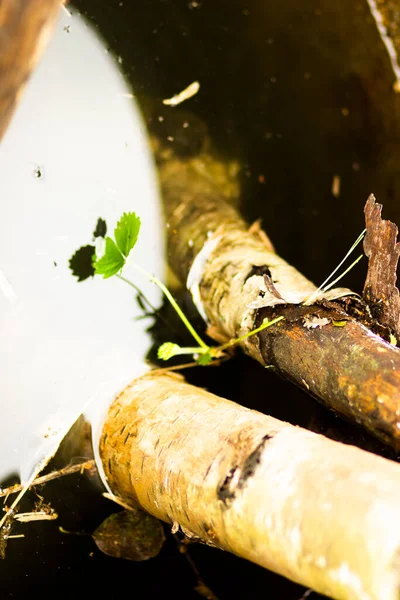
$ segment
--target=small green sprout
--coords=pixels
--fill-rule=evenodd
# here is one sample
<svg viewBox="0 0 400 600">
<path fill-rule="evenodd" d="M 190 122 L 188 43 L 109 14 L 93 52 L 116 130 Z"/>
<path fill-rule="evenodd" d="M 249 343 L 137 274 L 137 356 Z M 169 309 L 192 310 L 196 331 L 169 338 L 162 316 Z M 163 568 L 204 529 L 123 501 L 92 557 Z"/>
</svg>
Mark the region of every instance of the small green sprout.
<svg viewBox="0 0 400 600">
<path fill-rule="evenodd" d="M 106 279 L 120 272 L 125 265 L 129 254 L 136 244 L 140 229 L 141 222 L 139 217 L 134 213 L 123 213 L 114 231 L 115 242 L 108 236 L 105 241 L 105 250 L 104 255 L 100 258 L 95 257 L 94 264 L 95 274 L 102 275 Z"/>
<path fill-rule="evenodd" d="M 209 365 L 213 360 L 224 356 L 226 350 L 278 322 L 282 320 L 283 316 L 270 320 L 265 319 L 262 325 L 244 335 L 219 346 L 210 346 L 201 338 L 179 306 L 169 290 L 160 280 L 135 263 L 129 262 L 129 266 L 140 272 L 159 287 L 174 309 L 198 345 L 194 347 L 182 347 L 172 342 L 165 342 L 158 349 L 158 358 L 165 361 L 179 355 L 193 354 L 198 365 Z M 105 279 L 115 276 L 136 289 L 136 285 L 122 274 L 122 270 L 127 264 L 128 258 L 138 239 L 141 223 L 140 218 L 133 212 L 123 214 L 114 230 L 114 240 L 109 236 L 105 238 L 105 248 L 104 253 L 101 257 L 97 257 L 93 247 L 93 274 L 100 275 Z M 70 265 L 79 280 L 84 280 L 75 272 L 73 267 L 80 252 L 80 248 L 70 260 Z M 104 221 L 103 231 L 106 232 L 106 225 Z"/>
<path fill-rule="evenodd" d="M 169 342 L 167 342 L 161 345 L 158 350 L 158 358 L 164 360 L 168 360 L 174 356 L 188 354 L 197 355 L 196 362 L 201 365 L 208 365 L 213 359 L 220 358 L 225 355 L 225 351 L 233 346 L 238 344 L 274 324 L 284 319 L 285 317 L 281 316 L 271 320 L 264 319 L 262 325 L 246 334 L 237 338 L 233 339 L 226 343 L 218 346 L 208 347 L 180 347 L 179 345 Z"/>
</svg>

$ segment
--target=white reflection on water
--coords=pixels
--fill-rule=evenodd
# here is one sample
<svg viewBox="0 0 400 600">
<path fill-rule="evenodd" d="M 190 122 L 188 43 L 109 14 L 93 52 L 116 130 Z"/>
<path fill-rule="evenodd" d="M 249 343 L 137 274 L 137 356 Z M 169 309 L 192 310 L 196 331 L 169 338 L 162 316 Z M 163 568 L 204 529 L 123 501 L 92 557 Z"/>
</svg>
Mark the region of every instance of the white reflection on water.
<svg viewBox="0 0 400 600">
<path fill-rule="evenodd" d="M 145 332 L 148 322 L 133 320 L 140 313 L 130 289 L 118 280 L 89 280 L 78 284 L 68 268 L 68 260 L 78 247 L 92 243 L 92 233 L 99 217 L 106 219 L 110 232 L 123 211 L 136 210 L 142 218 L 142 232 L 134 254 L 142 266 L 162 277 L 163 242 L 161 232 L 161 214 L 155 175 L 141 120 L 128 88 L 103 44 L 81 18 L 62 13 L 54 38 L 26 92 L 0 148 L 0 406 L 1 414 L 0 457 L 0 478 L 18 470 L 25 481 L 43 455 L 57 446 L 60 437 L 76 418 L 84 405 L 91 400 L 95 415 L 99 413 L 101 403 L 108 402 L 136 375 L 145 369 L 143 358 L 150 344 Z M 146 281 L 137 281 L 152 302 L 157 303 L 158 291 Z"/>
</svg>

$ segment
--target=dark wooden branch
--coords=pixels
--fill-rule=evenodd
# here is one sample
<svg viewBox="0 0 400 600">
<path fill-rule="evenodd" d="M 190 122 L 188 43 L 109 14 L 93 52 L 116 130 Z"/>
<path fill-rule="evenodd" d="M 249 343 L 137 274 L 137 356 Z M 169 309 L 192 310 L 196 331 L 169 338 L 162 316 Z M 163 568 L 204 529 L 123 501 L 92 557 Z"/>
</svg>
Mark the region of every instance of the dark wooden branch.
<svg viewBox="0 0 400 600">
<path fill-rule="evenodd" d="M 243 349 L 263 365 L 273 365 L 280 374 L 347 419 L 359 424 L 377 437 L 396 449 L 400 449 L 400 351 L 367 328 L 368 321 L 361 301 L 354 295 L 344 299 L 331 301 L 342 294 L 340 289 L 317 299 L 309 306 L 304 302 L 315 290 L 315 286 L 273 252 L 267 238 L 249 229 L 236 210 L 225 202 L 223 190 L 202 171 L 202 156 L 186 160 L 175 157 L 160 163 L 160 175 L 168 226 L 168 253 L 170 265 L 191 290 L 196 303 L 210 326 L 226 337 L 232 338 L 247 332 L 260 324 L 263 319 L 283 315 L 285 320 L 242 343 Z M 271 280 L 271 286 L 265 286 L 265 276 Z"/>
<path fill-rule="evenodd" d="M 28 79 L 41 56 L 43 51 L 47 44 L 60 7 L 60 0 L 0 0 L 0 139 L 3 137 Z"/>
<path fill-rule="evenodd" d="M 398 449 L 400 441 L 400 351 L 372 333 L 364 325 L 350 319 L 343 327 L 331 325 L 311 329 L 303 326 L 300 307 L 285 307 L 282 311 L 286 318 L 286 325 L 281 327 L 277 333 L 264 331 L 259 334 L 261 354 L 266 364 L 272 364 L 285 377 L 321 401 L 328 407 L 347 419 L 361 425 L 377 437 Z M 317 310 L 320 317 L 325 317 L 332 322 L 332 307 Z M 260 312 L 259 320 L 268 314 L 265 310 Z"/>
</svg>

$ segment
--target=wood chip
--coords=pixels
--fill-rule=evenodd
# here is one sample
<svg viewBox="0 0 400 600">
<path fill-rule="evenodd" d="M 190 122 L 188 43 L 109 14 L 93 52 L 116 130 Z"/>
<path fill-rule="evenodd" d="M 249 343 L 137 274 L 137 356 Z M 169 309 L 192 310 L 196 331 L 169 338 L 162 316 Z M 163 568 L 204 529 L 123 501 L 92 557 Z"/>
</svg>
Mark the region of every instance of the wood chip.
<svg viewBox="0 0 400 600">
<path fill-rule="evenodd" d="M 334 197 L 337 198 L 340 196 L 341 184 L 341 180 L 340 175 L 334 175 L 332 181 L 331 192 Z"/>
<path fill-rule="evenodd" d="M 194 81 L 183 90 L 169 99 L 165 99 L 161 102 L 165 105 L 174 107 L 191 98 L 198 93 L 200 88 L 200 84 L 198 81 Z"/>
<path fill-rule="evenodd" d="M 36 512 L 32 512 L 20 513 L 14 516 L 16 521 L 24 523 L 35 521 L 50 520 L 54 520 L 58 518 L 58 516 L 56 512 L 49 513 L 45 511 L 40 511 Z"/>
<path fill-rule="evenodd" d="M 305 317 L 303 321 L 305 327 L 309 329 L 311 329 L 323 327 L 329 324 L 330 320 L 325 317 L 321 317 L 313 316 L 311 317 Z"/>
</svg>

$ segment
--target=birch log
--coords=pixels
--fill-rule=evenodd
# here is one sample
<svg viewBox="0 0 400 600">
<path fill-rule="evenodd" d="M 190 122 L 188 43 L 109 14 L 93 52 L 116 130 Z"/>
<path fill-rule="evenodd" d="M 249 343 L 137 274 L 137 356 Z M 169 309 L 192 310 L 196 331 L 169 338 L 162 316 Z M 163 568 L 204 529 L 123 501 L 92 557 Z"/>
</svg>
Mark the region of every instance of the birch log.
<svg viewBox="0 0 400 600">
<path fill-rule="evenodd" d="M 31 73 L 38 62 L 49 40 L 62 0 L 0 0 L 0 139 L 4 134 L 20 98 L 26 83 Z"/>
<path fill-rule="evenodd" d="M 212 179 L 201 154 L 186 159 L 172 155 L 171 150 L 166 160 L 159 160 L 161 186 L 167 219 L 169 263 L 178 276 L 188 287 L 199 310 L 206 322 L 217 335 L 229 339 L 244 335 L 262 323 L 263 319 L 284 316 L 283 321 L 242 342 L 242 349 L 265 366 L 272 366 L 283 376 L 347 419 L 360 425 L 396 450 L 400 450 L 400 351 L 370 330 L 362 304 L 351 291 L 340 288 L 317 294 L 315 285 L 275 253 L 267 236 L 256 227 L 249 228 L 235 208 L 226 202 L 223 189 Z"/>
<path fill-rule="evenodd" d="M 149 373 L 131 384 L 116 398 L 107 415 L 100 442 L 100 452 L 106 476 L 113 493 L 132 505 L 137 505 L 163 521 L 179 527 L 187 537 L 231 552 L 334 598 L 346 600 L 398 600 L 400 589 L 400 466 L 395 463 L 261 414 L 187 384 L 177 375 Z"/>
</svg>

